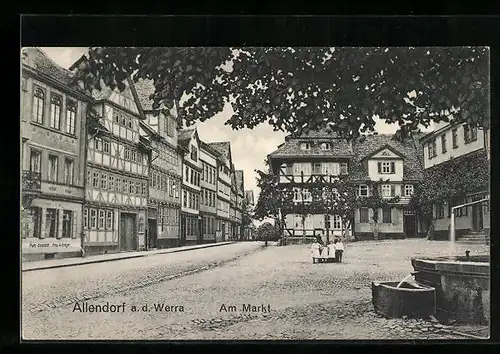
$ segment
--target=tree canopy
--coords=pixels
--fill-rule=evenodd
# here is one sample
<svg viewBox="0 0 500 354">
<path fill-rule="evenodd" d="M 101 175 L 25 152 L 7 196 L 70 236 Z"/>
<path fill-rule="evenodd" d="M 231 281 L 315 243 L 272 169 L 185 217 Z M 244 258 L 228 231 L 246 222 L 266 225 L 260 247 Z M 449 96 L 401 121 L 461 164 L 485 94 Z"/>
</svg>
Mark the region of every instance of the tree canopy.
<svg viewBox="0 0 500 354">
<path fill-rule="evenodd" d="M 456 121 L 489 127 L 489 49 L 484 47 L 336 48 L 222 48 L 202 47 L 196 48 L 90 47 L 87 61 L 82 61 L 77 68 L 75 80 L 83 84 L 86 89 L 99 88 L 103 85 L 124 89 L 126 78 L 154 80 L 155 92 L 151 97 L 156 108 L 162 103 L 170 109 L 175 102 L 180 104 L 179 115 L 188 124 L 208 119 L 222 111 L 226 103 L 231 104 L 234 114 L 225 122 L 234 129 L 251 128 L 265 121 L 275 129 L 294 134 L 300 134 L 319 127 L 326 127 L 344 137 L 354 138 L 363 133 L 373 132 L 376 116 L 387 123 L 400 125 L 396 136 L 403 137 L 421 126 L 428 126 L 431 122 L 448 121 L 451 114 Z"/>
</svg>

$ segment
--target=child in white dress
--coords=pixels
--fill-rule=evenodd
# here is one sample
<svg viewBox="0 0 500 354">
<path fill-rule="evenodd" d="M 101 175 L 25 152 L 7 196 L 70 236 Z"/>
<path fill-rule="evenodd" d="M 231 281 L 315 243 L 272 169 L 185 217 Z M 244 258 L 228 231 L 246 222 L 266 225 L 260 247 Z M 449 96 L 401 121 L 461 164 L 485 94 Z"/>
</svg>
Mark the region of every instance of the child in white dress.
<svg viewBox="0 0 500 354">
<path fill-rule="evenodd" d="M 321 245 L 316 241 L 312 243 L 311 248 L 311 255 L 313 259 L 313 263 L 317 263 L 316 262 L 320 257 L 321 259 Z"/>
</svg>

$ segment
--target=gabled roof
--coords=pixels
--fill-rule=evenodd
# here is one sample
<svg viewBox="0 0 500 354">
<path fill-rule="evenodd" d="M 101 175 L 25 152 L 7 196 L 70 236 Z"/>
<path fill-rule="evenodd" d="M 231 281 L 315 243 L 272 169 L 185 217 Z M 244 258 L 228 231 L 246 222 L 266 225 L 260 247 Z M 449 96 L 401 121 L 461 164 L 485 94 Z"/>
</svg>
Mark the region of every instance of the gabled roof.
<svg viewBox="0 0 500 354">
<path fill-rule="evenodd" d="M 354 155 L 349 171 L 349 175 L 355 179 L 365 179 L 368 177 L 367 164 L 363 163 L 365 157 L 374 154 L 382 148 L 390 147 L 393 150 L 397 151 L 404 156 L 403 161 L 403 178 L 406 180 L 420 180 L 423 175 L 423 168 L 419 154 L 420 152 L 418 145 L 414 143 L 418 137 L 409 138 L 402 142 L 393 139 L 393 135 L 383 134 L 367 136 L 364 139 L 358 139 L 352 143 Z"/>
<path fill-rule="evenodd" d="M 35 47 L 30 47 L 28 48 L 23 48 L 22 52 L 22 56 L 26 58 L 22 60 L 23 64 L 57 81 L 61 84 L 66 86 L 83 94 L 85 93 L 77 84 L 73 82 L 74 74 L 70 71 L 60 66 L 47 56 L 47 54 L 40 49 Z"/>
<path fill-rule="evenodd" d="M 203 141 L 200 140 L 200 144 L 203 150 L 212 154 L 217 158 L 219 158 L 221 157 L 221 153 L 211 146 Z"/>
<path fill-rule="evenodd" d="M 224 141 L 226 142 L 216 142 L 208 143 L 209 146 L 213 148 L 220 153 L 222 157 L 223 157 L 227 160 L 230 161 L 230 154 L 231 156 L 230 147 L 230 142 L 228 141 Z"/>
<path fill-rule="evenodd" d="M 369 158 L 386 149 L 389 150 L 401 158 L 405 158 L 405 155 L 388 144 L 386 144 L 384 145 L 372 152 L 362 158 L 363 160 Z"/>
<path fill-rule="evenodd" d="M 178 138 L 178 143 L 181 147 L 185 149 L 189 149 L 189 144 L 193 135 L 193 133 L 198 141 L 199 141 L 199 139 L 196 127 L 192 127 L 194 128 L 185 128 L 179 131 Z"/>
<path fill-rule="evenodd" d="M 334 157 L 346 158 L 351 157 L 353 154 L 350 142 L 349 142 L 344 139 L 337 138 L 335 134 L 322 131 L 310 131 L 310 132 L 299 137 L 295 137 L 287 136 L 284 143 L 277 147 L 279 148 L 268 155 L 271 158 L 290 158 L 297 157 L 336 158 Z M 312 146 L 307 150 L 302 150 L 300 146 L 302 142 L 310 142 Z M 329 150 L 325 150 L 321 149 L 321 143 L 325 142 L 330 144 L 331 146 Z"/>
<path fill-rule="evenodd" d="M 152 106 L 153 100 L 149 98 L 155 91 L 154 83 L 152 79 L 147 80 L 145 79 L 139 79 L 138 82 L 134 83 L 136 90 L 139 102 L 141 104 L 143 111 L 149 111 L 153 110 Z"/>
</svg>

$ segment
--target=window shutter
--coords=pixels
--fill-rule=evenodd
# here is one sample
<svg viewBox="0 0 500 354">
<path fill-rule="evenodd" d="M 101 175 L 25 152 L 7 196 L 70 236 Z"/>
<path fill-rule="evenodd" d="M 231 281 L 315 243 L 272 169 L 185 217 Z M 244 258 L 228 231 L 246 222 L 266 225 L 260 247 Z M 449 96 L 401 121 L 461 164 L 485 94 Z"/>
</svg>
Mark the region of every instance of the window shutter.
<svg viewBox="0 0 500 354">
<path fill-rule="evenodd" d="M 377 163 L 378 167 L 378 173 L 381 173 L 382 171 L 382 163 L 380 162 Z"/>
<path fill-rule="evenodd" d="M 391 162 L 391 173 L 393 173 L 394 175 L 395 171 L 395 162 Z"/>
<path fill-rule="evenodd" d="M 393 183 L 391 186 L 391 196 L 395 196 L 396 192 L 395 194 L 395 186 Z"/>
</svg>

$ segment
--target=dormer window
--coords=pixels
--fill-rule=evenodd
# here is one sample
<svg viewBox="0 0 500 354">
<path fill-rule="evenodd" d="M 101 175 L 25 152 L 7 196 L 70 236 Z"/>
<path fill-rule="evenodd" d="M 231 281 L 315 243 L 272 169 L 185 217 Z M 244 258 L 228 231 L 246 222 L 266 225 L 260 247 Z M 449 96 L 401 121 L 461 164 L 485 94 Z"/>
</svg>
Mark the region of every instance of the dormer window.
<svg viewBox="0 0 500 354">
<path fill-rule="evenodd" d="M 393 162 L 378 162 L 378 173 L 383 174 L 394 174 L 395 172 L 395 163 Z"/>
<path fill-rule="evenodd" d="M 310 150 L 311 146 L 312 145 L 308 142 L 303 142 L 302 144 L 301 142 L 300 148 L 301 146 L 301 150 Z"/>
<path fill-rule="evenodd" d="M 326 142 L 322 142 L 324 143 L 321 143 L 321 149 L 324 150 L 330 150 L 331 148 L 331 143 Z"/>
</svg>

